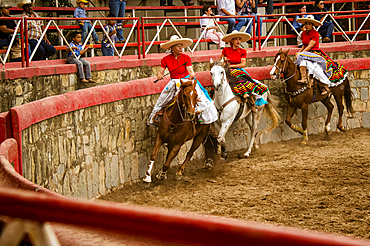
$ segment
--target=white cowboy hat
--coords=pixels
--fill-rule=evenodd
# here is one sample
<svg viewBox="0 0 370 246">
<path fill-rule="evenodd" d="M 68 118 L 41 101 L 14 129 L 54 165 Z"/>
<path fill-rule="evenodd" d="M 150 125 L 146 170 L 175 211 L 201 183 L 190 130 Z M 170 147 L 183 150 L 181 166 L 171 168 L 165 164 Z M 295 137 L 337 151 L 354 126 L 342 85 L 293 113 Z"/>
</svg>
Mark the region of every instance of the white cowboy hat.
<svg viewBox="0 0 370 246">
<path fill-rule="evenodd" d="M 183 48 L 185 48 L 189 46 L 193 43 L 192 39 L 186 38 L 180 38 L 176 35 L 172 35 L 174 36 L 171 36 L 170 40 L 165 43 L 163 43 L 159 46 L 164 49 L 170 49 L 171 46 L 178 44 L 183 44 Z"/>
<path fill-rule="evenodd" d="M 22 6 L 28 4 L 31 5 L 33 4 L 33 1 L 31 0 L 24 0 L 16 5 L 20 8 L 24 7 Z"/>
<path fill-rule="evenodd" d="M 304 18 L 299 18 L 298 17 L 297 22 L 303 24 L 307 22 L 309 22 L 313 23 L 314 26 L 322 26 L 322 23 L 321 22 L 316 20 L 313 15 L 308 15 Z"/>
<path fill-rule="evenodd" d="M 231 42 L 232 39 L 236 37 L 240 37 L 241 38 L 241 42 L 245 42 L 251 39 L 251 35 L 247 33 L 243 32 L 239 32 L 235 30 L 231 33 L 226 35 L 222 38 L 223 41 L 227 43 Z"/>
</svg>

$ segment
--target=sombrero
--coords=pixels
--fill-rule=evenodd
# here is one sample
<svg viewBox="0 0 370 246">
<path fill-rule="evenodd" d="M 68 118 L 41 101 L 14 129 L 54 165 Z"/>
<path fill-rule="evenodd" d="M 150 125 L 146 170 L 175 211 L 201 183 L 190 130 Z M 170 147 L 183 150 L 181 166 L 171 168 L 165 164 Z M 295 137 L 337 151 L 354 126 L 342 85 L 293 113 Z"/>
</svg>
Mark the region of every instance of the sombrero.
<svg viewBox="0 0 370 246">
<path fill-rule="evenodd" d="M 0 8 L 11 8 L 12 6 L 2 2 L 1 0 L 0 2 Z"/>
<path fill-rule="evenodd" d="M 297 22 L 303 24 L 307 22 L 309 22 L 313 23 L 314 26 L 322 26 L 322 23 L 319 21 L 315 20 L 315 19 L 313 15 L 308 15 L 304 18 L 299 18 L 298 17 Z"/>
<path fill-rule="evenodd" d="M 241 42 L 245 42 L 251 39 L 251 36 L 247 33 L 243 32 L 239 32 L 235 30 L 231 33 L 226 35 L 222 38 L 222 42 L 223 41 L 227 43 L 231 42 L 232 39 L 238 37 L 242 38 L 241 39 Z"/>
<path fill-rule="evenodd" d="M 193 43 L 192 39 L 186 38 L 180 38 L 176 35 L 172 35 L 174 36 L 171 36 L 170 40 L 165 43 L 163 43 L 159 46 L 164 49 L 170 49 L 171 46 L 178 44 L 183 44 L 183 48 L 185 48 L 189 46 Z"/>
<path fill-rule="evenodd" d="M 32 5 L 33 3 L 33 1 L 31 0 L 24 0 L 16 5 L 20 8 L 24 7 L 22 6 L 24 5 Z"/>
</svg>

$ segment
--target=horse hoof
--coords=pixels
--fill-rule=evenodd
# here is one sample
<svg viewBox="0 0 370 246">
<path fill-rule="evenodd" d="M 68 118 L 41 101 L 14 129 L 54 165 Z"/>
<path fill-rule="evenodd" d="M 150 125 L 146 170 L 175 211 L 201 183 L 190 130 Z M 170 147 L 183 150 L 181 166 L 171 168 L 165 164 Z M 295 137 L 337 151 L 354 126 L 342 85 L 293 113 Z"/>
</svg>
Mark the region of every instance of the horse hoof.
<svg viewBox="0 0 370 246">
<path fill-rule="evenodd" d="M 167 174 L 166 176 L 167 173 L 162 171 L 161 169 L 160 172 L 156 175 L 157 179 L 162 180 L 168 179 L 167 178 Z"/>
<path fill-rule="evenodd" d="M 302 146 L 306 146 L 307 144 L 308 143 L 304 140 L 299 144 Z"/>
<path fill-rule="evenodd" d="M 177 175 L 176 173 L 175 178 L 176 179 L 174 180 L 179 181 L 182 179 L 182 175 Z"/>
<path fill-rule="evenodd" d="M 146 175 L 144 179 L 142 180 L 147 183 L 151 183 L 152 181 L 151 176 L 147 175 Z"/>
<path fill-rule="evenodd" d="M 337 127 L 341 132 L 345 132 L 346 131 L 344 127 L 342 126 L 337 126 Z"/>
<path fill-rule="evenodd" d="M 206 168 L 212 168 L 213 166 L 213 160 L 209 158 L 206 160 L 205 167 Z"/>
<path fill-rule="evenodd" d="M 244 154 L 244 157 L 249 157 L 250 153 L 249 154 L 248 152 Z"/>
</svg>

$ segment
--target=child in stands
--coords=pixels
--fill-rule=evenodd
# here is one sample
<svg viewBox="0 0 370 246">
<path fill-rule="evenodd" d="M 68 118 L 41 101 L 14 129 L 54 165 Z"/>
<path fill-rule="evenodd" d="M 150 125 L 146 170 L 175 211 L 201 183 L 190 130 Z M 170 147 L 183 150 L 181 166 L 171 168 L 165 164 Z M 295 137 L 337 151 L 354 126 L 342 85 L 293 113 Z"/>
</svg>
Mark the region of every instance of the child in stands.
<svg viewBox="0 0 370 246">
<path fill-rule="evenodd" d="M 87 17 L 85 9 L 85 4 L 86 4 L 90 3 L 86 0 L 76 0 L 76 3 L 78 7 L 74 10 L 74 17 L 77 18 L 85 18 Z M 82 42 L 86 41 L 85 40 L 85 39 L 92 28 L 92 22 L 89 20 L 82 20 L 78 23 L 82 30 Z M 94 41 L 96 44 L 100 44 L 100 42 L 98 36 L 95 31 L 94 29 L 92 32 L 92 36 Z"/>
<path fill-rule="evenodd" d="M 88 49 L 93 47 L 91 43 L 90 45 L 84 48 L 81 42 L 81 34 L 78 32 L 74 32 L 72 35 L 72 41 L 66 49 L 67 53 L 66 62 L 68 64 L 75 64 L 77 65 L 78 75 L 80 79 L 81 82 L 85 83 L 89 82 L 92 83 L 96 83 L 92 79 L 90 63 L 87 61 L 81 58 L 79 58 L 79 56 L 85 53 Z M 84 69 L 85 67 L 86 75 L 86 80 L 84 74 Z"/>
<path fill-rule="evenodd" d="M 118 40 L 117 35 L 116 36 L 117 30 L 116 21 L 113 19 L 110 20 L 108 20 L 108 24 L 104 27 L 105 31 L 108 33 L 110 40 L 111 38 L 112 44 L 109 40 L 105 34 L 103 38 L 102 37 L 102 42 L 101 47 L 103 56 L 114 56 L 114 48 L 113 48 L 115 44 Z M 106 17 L 116 17 L 114 14 L 110 14 Z"/>
</svg>

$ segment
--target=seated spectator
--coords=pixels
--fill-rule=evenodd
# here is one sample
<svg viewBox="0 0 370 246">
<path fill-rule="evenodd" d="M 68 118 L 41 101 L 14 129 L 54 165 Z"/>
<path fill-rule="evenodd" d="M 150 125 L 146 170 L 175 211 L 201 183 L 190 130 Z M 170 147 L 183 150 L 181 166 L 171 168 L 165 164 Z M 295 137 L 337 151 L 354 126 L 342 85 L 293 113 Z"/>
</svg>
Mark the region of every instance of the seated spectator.
<svg viewBox="0 0 370 246">
<path fill-rule="evenodd" d="M 267 6 L 265 8 L 265 14 L 270 15 L 268 14 L 273 14 L 273 0 L 256 0 L 255 5 L 255 7 L 252 7 L 252 12 L 256 14 L 257 14 L 258 4 L 268 3 L 267 4 Z"/>
<path fill-rule="evenodd" d="M 167 0 L 167 5 L 166 4 L 166 0 L 160 0 L 160 6 L 175 6 L 173 3 L 173 0 Z"/>
<path fill-rule="evenodd" d="M 254 16 L 256 22 L 256 26 L 257 24 L 258 19 L 256 14 L 254 13 L 252 13 L 252 8 L 256 7 L 255 6 L 255 0 L 237 0 L 235 1 L 236 5 L 236 12 L 242 16 L 251 16 L 251 18 L 246 19 L 248 20 L 245 25 L 248 26 L 246 32 L 250 34 L 252 37 L 252 31 L 253 21 L 252 16 Z M 259 25 L 260 35 L 262 35 L 262 18 L 259 18 Z M 251 44 L 251 41 L 250 40 L 247 42 Z M 258 34 L 256 31 L 256 36 L 258 36 Z"/>
<path fill-rule="evenodd" d="M 299 47 L 302 47 L 302 40 L 300 36 L 303 31 L 305 30 L 305 26 L 301 23 L 297 22 L 297 19 L 302 18 L 306 18 L 308 15 L 303 14 L 306 13 L 306 5 L 302 4 L 300 4 L 298 8 L 298 11 L 303 15 L 297 15 L 294 19 L 293 24 L 294 30 L 292 29 L 294 34 L 297 36 L 297 43 Z"/>
<path fill-rule="evenodd" d="M 4 19 L 0 20 L 0 48 L 11 45 L 10 44 L 11 34 L 13 34 L 15 30 L 16 26 L 16 24 L 14 20 L 2 20 Z M 7 5 L 9 4 L 3 4 L 3 2 L 0 2 L 1 17 L 10 17 L 9 12 L 10 14 L 10 9 L 12 6 Z"/>
<path fill-rule="evenodd" d="M 77 32 L 73 32 L 75 33 L 72 33 L 72 41 L 66 49 L 67 53 L 66 62 L 68 64 L 76 64 L 77 66 L 77 71 L 80 81 L 84 83 L 96 83 L 92 79 L 91 71 L 91 67 L 89 62 L 83 59 L 78 57 L 83 54 L 90 48 L 94 45 L 91 44 L 84 47 L 83 46 L 81 42 L 82 38 L 81 37 L 81 33 Z M 85 67 L 86 75 L 86 79 L 84 73 L 84 69 Z"/>
<path fill-rule="evenodd" d="M 74 10 L 74 17 L 77 18 L 85 18 L 87 17 L 85 9 L 85 4 L 86 4 L 90 3 L 86 0 L 76 0 L 76 3 L 78 7 Z M 85 42 L 85 40 L 87 36 L 90 32 L 92 28 L 92 22 L 89 20 L 82 20 L 78 23 L 82 31 L 82 42 Z M 95 31 L 94 29 L 92 32 L 92 36 L 94 41 L 96 44 L 100 44 L 100 42 L 98 36 Z"/>
<path fill-rule="evenodd" d="M 332 38 L 333 29 L 334 31 L 334 26 L 332 21 L 330 17 L 327 17 L 323 23 L 323 18 L 325 17 L 325 13 L 321 14 L 315 14 L 313 15 L 315 19 L 319 21 L 323 24 L 318 31 L 323 38 L 323 43 L 324 43 L 332 42 L 333 36 Z M 324 5 L 324 1 L 322 0 L 315 0 L 315 3 L 312 9 L 312 12 L 328 12 L 328 10 Z"/>
<path fill-rule="evenodd" d="M 29 44 L 32 50 L 34 50 L 37 44 L 39 39 L 41 39 L 43 23 L 42 20 L 29 20 L 27 21 Z M 56 50 L 50 43 L 45 34 L 42 40 L 34 55 L 33 60 L 44 60 L 49 57 L 55 54 Z M 37 13 L 33 12 L 33 2 L 30 0 L 24 0 L 20 4 L 19 2 L 17 6 L 22 9 L 23 7 L 24 12 L 22 13 L 22 17 L 41 17 Z"/>
<path fill-rule="evenodd" d="M 223 49 L 225 47 L 225 43 L 222 39 L 224 35 L 220 32 L 215 31 L 219 28 L 215 25 L 213 18 L 205 18 L 200 20 L 200 23 L 202 30 L 206 32 L 205 37 L 206 39 L 210 39 L 215 43 L 219 45 L 219 48 Z M 207 16 L 209 17 L 212 15 L 214 15 L 210 6 L 209 5 L 205 5 L 202 9 L 203 16 Z"/>
<path fill-rule="evenodd" d="M 241 16 L 240 15 L 236 13 L 235 6 L 235 0 L 217 0 L 218 15 L 223 16 L 229 16 L 229 18 L 220 18 L 220 21 L 226 21 L 228 22 L 228 26 L 227 33 L 228 34 L 235 30 L 239 32 L 241 28 L 246 24 L 247 18 L 237 18 Z M 238 21 L 237 25 L 236 21 Z"/>
</svg>

